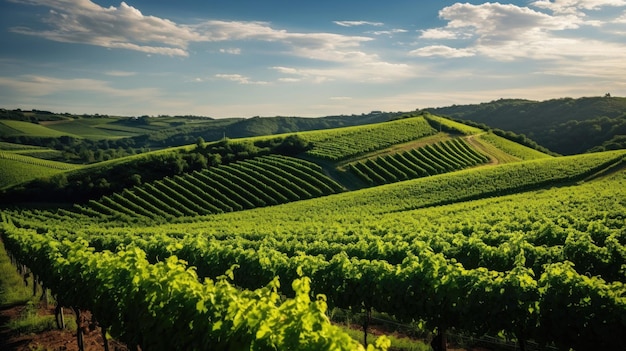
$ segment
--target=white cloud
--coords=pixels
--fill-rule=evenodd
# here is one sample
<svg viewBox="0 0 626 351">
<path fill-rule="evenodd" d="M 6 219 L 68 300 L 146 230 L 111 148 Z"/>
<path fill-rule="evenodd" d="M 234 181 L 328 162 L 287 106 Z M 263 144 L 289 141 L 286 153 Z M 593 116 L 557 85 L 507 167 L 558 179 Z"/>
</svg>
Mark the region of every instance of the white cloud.
<svg viewBox="0 0 626 351">
<path fill-rule="evenodd" d="M 382 26 L 385 24 L 380 22 L 359 21 L 334 21 L 334 23 L 340 26 L 348 27 L 357 26 L 361 26 L 365 25 L 372 26 Z"/>
<path fill-rule="evenodd" d="M 40 36 L 53 41 L 88 44 L 110 48 L 120 48 L 134 50 L 154 54 L 174 56 L 188 56 L 186 49 L 189 42 L 200 40 L 199 35 L 186 26 L 182 26 L 168 20 L 152 16 L 145 16 L 137 9 L 122 2 L 119 7 L 112 7 L 105 8 L 86 0 L 65 0 L 61 1 L 45 0 L 10 0 L 19 3 L 44 6 L 51 8 L 44 22 L 49 28 L 45 30 L 34 29 L 27 27 L 15 27 L 10 30 L 14 32 L 29 35 Z"/>
<path fill-rule="evenodd" d="M 470 49 L 457 49 L 442 45 L 433 45 L 413 50 L 408 54 L 411 56 L 429 57 L 436 56 L 448 58 L 455 58 L 475 56 L 475 52 Z"/>
<path fill-rule="evenodd" d="M 105 8 L 87 0 L 10 0 L 18 3 L 44 6 L 52 8 L 43 22 L 49 27 L 44 30 L 23 26 L 10 28 L 13 32 L 28 35 L 38 36 L 55 41 L 87 44 L 110 48 L 119 48 L 139 51 L 147 53 L 174 56 L 188 56 L 187 46 L 193 42 L 213 42 L 243 40 L 255 40 L 271 42 L 280 42 L 291 48 L 291 54 L 308 58 L 333 61 L 349 59 L 352 54 L 342 54 L 347 49 L 352 50 L 373 38 L 361 36 L 349 36 L 331 33 L 297 33 L 272 28 L 268 23 L 255 21 L 247 22 L 210 20 L 195 24 L 178 24 L 167 19 L 144 15 L 137 9 L 122 2 L 119 7 L 112 6 Z M 225 49 L 224 53 L 236 54 L 238 49 Z M 355 23 L 379 25 L 373 22 L 354 22 Z"/>
<path fill-rule="evenodd" d="M 241 48 L 222 48 L 218 51 L 221 53 L 236 55 L 242 54 L 241 53 Z"/>
<path fill-rule="evenodd" d="M 440 10 L 440 17 L 448 21 L 446 30 L 464 30 L 471 34 L 480 36 L 480 41 L 501 41 L 523 39 L 530 35 L 534 36 L 542 32 L 554 31 L 578 28 L 581 22 L 578 17 L 569 15 L 553 16 L 525 7 L 520 7 L 510 4 L 488 3 L 477 5 L 458 3 Z"/>
<path fill-rule="evenodd" d="M 431 28 L 433 29 L 421 30 L 421 33 L 420 38 L 425 39 L 455 39 L 459 36 L 458 35 L 457 33 L 451 30 L 443 28 Z"/>
<path fill-rule="evenodd" d="M 400 33 L 404 33 L 408 32 L 407 30 L 403 29 L 393 29 L 389 30 L 375 31 L 370 31 L 366 32 L 367 34 L 380 35 L 387 35 L 391 36 L 391 35 Z"/>
<path fill-rule="evenodd" d="M 440 10 L 440 17 L 448 22 L 446 27 L 423 30 L 420 39 L 465 39 L 466 43 L 464 48 L 452 48 L 439 45 L 420 48 L 412 51 L 411 55 L 424 56 L 434 55 L 452 57 L 470 56 L 470 54 L 482 55 L 498 60 L 507 61 L 521 58 L 540 59 L 555 59 L 570 56 L 586 57 L 595 56 L 594 52 L 618 51 L 626 49 L 623 45 L 580 37 L 559 36 L 559 32 L 566 30 L 579 30 L 582 24 L 598 24 L 594 22 L 585 23 L 579 16 L 568 14 L 551 15 L 527 8 L 508 4 L 488 3 L 477 5 L 458 3 Z"/>
<path fill-rule="evenodd" d="M 265 85 L 270 83 L 263 81 L 254 81 L 249 79 L 251 78 L 238 74 L 216 74 L 215 76 L 216 78 L 235 82 L 246 85 Z"/>
<path fill-rule="evenodd" d="M 531 3 L 531 5 L 539 8 L 548 9 L 555 13 L 564 14 L 580 14 L 579 10 L 597 10 L 603 7 L 609 7 L 622 6 L 626 5 L 626 0 L 551 0 L 539 0 Z"/>
</svg>

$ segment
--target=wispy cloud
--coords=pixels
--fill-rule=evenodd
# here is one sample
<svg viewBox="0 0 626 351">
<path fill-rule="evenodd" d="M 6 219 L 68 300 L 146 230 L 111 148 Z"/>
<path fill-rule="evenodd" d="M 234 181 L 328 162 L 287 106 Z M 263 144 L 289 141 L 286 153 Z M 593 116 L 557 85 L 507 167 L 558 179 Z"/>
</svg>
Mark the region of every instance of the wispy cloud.
<svg viewBox="0 0 626 351">
<path fill-rule="evenodd" d="M 15 94 L 26 94 L 32 96 L 44 96 L 62 92 L 92 92 L 114 97 L 135 98 L 151 96 L 153 97 L 159 95 L 159 90 L 152 88 L 130 89 L 121 89 L 113 87 L 109 82 L 100 80 L 80 78 L 71 79 L 67 79 L 38 75 L 23 75 L 18 77 L 0 77 L 0 86 Z"/>
<path fill-rule="evenodd" d="M 403 33 L 407 33 L 408 31 L 404 29 L 395 28 L 395 29 L 386 30 L 376 31 L 369 31 L 365 32 L 368 34 L 379 35 L 388 35 L 390 36 L 394 34 Z"/>
<path fill-rule="evenodd" d="M 242 52 L 241 48 L 222 48 L 218 51 L 221 53 L 236 55 L 242 54 L 240 53 Z"/>
<path fill-rule="evenodd" d="M 539 0 L 537 1 L 531 2 L 531 5 L 538 8 L 549 9 L 555 13 L 564 14 L 580 14 L 580 10 L 597 10 L 603 7 L 612 6 L 626 6 L 626 0 Z"/>
<path fill-rule="evenodd" d="M 269 82 L 263 81 L 254 81 L 249 78 L 249 77 L 238 74 L 216 74 L 215 77 L 219 79 L 231 81 L 241 84 L 248 85 L 264 85 L 269 84 Z"/>
<path fill-rule="evenodd" d="M 428 46 L 410 51 L 409 54 L 411 56 L 430 57 L 435 56 L 451 58 L 469 57 L 475 55 L 474 50 L 470 49 L 459 49 L 450 47 L 443 45 L 434 45 L 432 46 Z"/>
<path fill-rule="evenodd" d="M 360 21 L 334 21 L 333 23 L 337 24 L 337 25 L 345 27 L 362 26 L 382 26 L 385 24 L 381 22 Z"/>
<path fill-rule="evenodd" d="M 116 70 L 113 70 L 105 72 L 106 75 L 117 77 L 126 77 L 133 76 L 137 74 L 136 72 L 132 72 Z"/>
</svg>

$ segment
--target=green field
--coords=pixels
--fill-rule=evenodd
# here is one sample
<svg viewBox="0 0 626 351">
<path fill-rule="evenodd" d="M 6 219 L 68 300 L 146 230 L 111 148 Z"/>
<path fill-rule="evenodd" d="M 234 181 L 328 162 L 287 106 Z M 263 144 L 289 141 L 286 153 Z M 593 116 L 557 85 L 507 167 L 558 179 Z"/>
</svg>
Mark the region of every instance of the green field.
<svg viewBox="0 0 626 351">
<path fill-rule="evenodd" d="M 521 160 L 530 160 L 553 157 L 541 152 L 519 144 L 491 133 L 483 133 L 476 137 L 496 146 L 497 149 L 504 151 L 504 152 Z"/>
<path fill-rule="evenodd" d="M 0 124 L 4 126 L 4 128 L 0 128 L 0 132 L 2 133 L 2 136 L 16 136 L 25 135 L 37 137 L 53 137 L 70 136 L 80 138 L 80 136 L 73 134 L 60 131 L 41 125 L 27 122 L 7 120 L 1 120 Z"/>
<path fill-rule="evenodd" d="M 133 168 L 134 185 L 55 210 L 31 208 L 3 209 L 0 233 L 7 248 L 67 304 L 90 310 L 113 337 L 144 349 L 182 349 L 307 349 L 349 350 L 365 348 L 328 321 L 327 307 L 337 307 L 368 316 L 373 312 L 385 313 L 399 323 L 417 325 L 422 333 L 460 333 L 478 338 L 487 335 L 503 342 L 513 340 L 520 349 L 532 344 L 560 350 L 621 349 L 626 342 L 626 224 L 626 150 L 553 157 L 478 129 L 436 116 L 422 115 L 366 126 L 238 139 L 188 145 L 72 169 L 71 165 L 39 160 L 20 170 L 24 175 L 37 167 L 63 173 L 68 182 L 88 178 L 92 187 L 103 182 L 96 177 Z M 166 167 L 171 160 L 190 162 L 203 156 L 220 163 L 151 180 L 136 172 L 149 167 Z M 24 165 L 33 158 L 2 150 L 0 162 Z M 370 348 L 390 349 L 386 337 Z"/>
<path fill-rule="evenodd" d="M 78 168 L 80 166 L 32 157 L 13 152 L 0 151 L 0 163 L 2 172 L 0 172 L 0 189 L 5 189 L 11 186 L 21 184 L 39 178 L 46 178 L 71 170 Z"/>
</svg>

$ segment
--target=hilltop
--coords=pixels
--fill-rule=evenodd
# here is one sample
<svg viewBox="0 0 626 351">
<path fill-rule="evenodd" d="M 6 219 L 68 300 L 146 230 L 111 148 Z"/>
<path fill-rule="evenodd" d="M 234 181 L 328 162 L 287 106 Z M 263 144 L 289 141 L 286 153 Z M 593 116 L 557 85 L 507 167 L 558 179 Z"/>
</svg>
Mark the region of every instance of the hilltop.
<svg viewBox="0 0 626 351">
<path fill-rule="evenodd" d="M 502 99 L 480 104 L 468 105 L 455 105 L 447 107 L 431 108 L 425 109 L 434 114 L 446 116 L 457 119 L 476 122 L 487 126 L 525 135 L 550 150 L 560 154 L 569 155 L 592 151 L 597 151 L 617 149 L 626 147 L 626 98 L 606 96 L 605 97 L 565 98 L 542 101 L 536 101 L 516 99 Z"/>
</svg>

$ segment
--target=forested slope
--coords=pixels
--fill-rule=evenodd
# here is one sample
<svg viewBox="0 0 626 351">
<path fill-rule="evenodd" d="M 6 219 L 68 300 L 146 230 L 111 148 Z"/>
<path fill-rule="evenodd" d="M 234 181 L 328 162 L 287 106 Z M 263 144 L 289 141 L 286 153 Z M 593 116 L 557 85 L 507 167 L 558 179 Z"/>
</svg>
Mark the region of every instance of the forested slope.
<svg viewBox="0 0 626 351">
<path fill-rule="evenodd" d="M 591 150 L 597 151 L 607 149 L 623 148 L 626 144 L 623 139 L 626 134 L 626 97 L 606 97 L 566 98 L 543 101 L 535 101 L 515 99 L 504 99 L 473 105 L 456 105 L 445 107 L 426 109 L 434 114 L 481 123 L 493 128 L 497 128 L 525 135 L 548 149 L 561 154 L 574 154 L 581 153 Z"/>
</svg>

